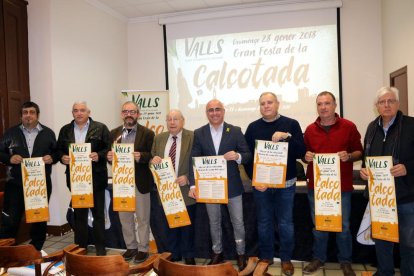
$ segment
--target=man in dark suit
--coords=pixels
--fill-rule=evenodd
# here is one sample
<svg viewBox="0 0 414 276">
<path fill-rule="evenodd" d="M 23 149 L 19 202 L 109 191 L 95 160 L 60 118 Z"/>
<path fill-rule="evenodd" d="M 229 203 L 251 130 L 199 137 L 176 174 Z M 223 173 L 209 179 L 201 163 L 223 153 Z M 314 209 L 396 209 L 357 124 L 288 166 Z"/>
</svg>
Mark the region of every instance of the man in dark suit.
<svg viewBox="0 0 414 276">
<path fill-rule="evenodd" d="M 237 254 L 237 264 L 240 271 L 246 266 L 245 256 L 245 233 L 243 217 L 242 192 L 244 191 L 238 165 L 248 163 L 252 157 L 251 153 L 242 133 L 240 128 L 229 124 L 224 121 L 225 110 L 223 104 L 218 100 L 210 100 L 206 106 L 206 115 L 210 123 L 194 131 L 194 141 L 190 157 L 223 155 L 227 162 L 228 192 L 229 201 L 227 207 L 229 211 L 233 228 Z M 221 212 L 221 204 L 206 204 L 210 225 L 210 230 L 212 241 L 213 256 L 209 264 L 216 264 L 223 261 L 222 245 Z M 189 194 L 192 197 L 196 198 L 193 170 L 190 164 L 190 178 L 191 188 Z"/>
<path fill-rule="evenodd" d="M 172 260 L 180 261 L 183 257 L 186 265 L 195 265 L 194 254 L 194 223 L 196 206 L 194 199 L 188 196 L 189 190 L 189 183 L 188 176 L 190 155 L 194 136 L 193 132 L 183 128 L 185 120 L 182 114 L 179 110 L 171 110 L 166 117 L 168 132 L 164 132 L 155 136 L 152 151 L 153 158 L 151 163 L 156 164 L 161 162 L 163 157 L 171 157 L 177 177 L 176 181 L 179 185 L 183 196 L 190 219 L 192 224 L 187 226 L 170 229 L 164 215 L 162 221 L 162 225 L 158 231 L 162 231 L 166 237 L 166 251 L 172 252 Z"/>
<path fill-rule="evenodd" d="M 134 143 L 134 148 L 135 170 L 136 192 L 136 208 L 135 213 L 138 223 L 138 227 L 137 231 L 134 216 L 134 212 L 119 212 L 123 235 L 127 248 L 123 255 L 125 260 L 131 260 L 133 257 L 136 264 L 144 261 L 148 258 L 149 244 L 150 220 L 150 192 L 153 187 L 153 182 L 152 175 L 149 169 L 149 162 L 151 158 L 151 149 L 155 133 L 137 122 L 140 115 L 139 108 L 135 102 L 129 101 L 122 104 L 121 117 L 124 122 L 124 124 L 110 131 L 110 141 L 120 143 Z M 112 161 L 113 155 L 113 151 L 108 151 L 107 157 L 108 161 Z M 136 233 L 138 231 L 139 243 L 137 240 Z"/>
<path fill-rule="evenodd" d="M 90 157 L 92 161 L 93 191 L 94 206 L 91 210 L 93 215 L 93 232 L 96 250 L 96 255 L 106 255 L 104 235 L 105 231 L 105 220 L 104 216 L 105 196 L 105 189 L 107 186 L 108 179 L 106 163 L 106 156 L 109 145 L 109 131 L 105 124 L 92 120 L 89 109 L 86 102 L 74 102 L 72 109 L 72 113 L 74 120 L 61 128 L 58 139 L 58 149 L 59 159 L 66 167 L 66 180 L 69 190 L 71 186 L 69 166 L 70 158 L 68 154 L 70 143 L 91 143 L 91 152 Z M 74 221 L 75 242 L 82 247 L 87 248 L 88 242 L 88 208 L 74 208 Z"/>
</svg>

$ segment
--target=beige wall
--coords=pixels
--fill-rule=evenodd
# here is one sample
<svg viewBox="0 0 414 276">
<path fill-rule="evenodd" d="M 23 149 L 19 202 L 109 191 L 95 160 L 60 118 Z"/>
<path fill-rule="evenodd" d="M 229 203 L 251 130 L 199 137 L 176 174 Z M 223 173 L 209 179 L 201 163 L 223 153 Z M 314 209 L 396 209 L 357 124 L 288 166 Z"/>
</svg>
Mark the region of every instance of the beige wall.
<svg viewBox="0 0 414 276">
<path fill-rule="evenodd" d="M 383 76 L 384 84 L 389 85 L 389 74 L 407 65 L 408 77 L 408 99 L 409 115 L 414 116 L 414 98 L 413 94 L 414 88 L 414 75 L 413 71 L 414 65 L 414 38 L 413 34 L 414 20 L 413 11 L 414 13 L 414 1 L 410 0 L 382 0 L 382 27 L 383 59 L 384 65 Z"/>
<path fill-rule="evenodd" d="M 41 121 L 53 129 L 57 135 L 61 127 L 72 120 L 71 107 L 74 101 L 81 100 L 87 101 L 91 110 L 91 115 L 93 119 L 106 123 L 109 128 L 113 128 L 120 123 L 119 115 L 119 91 L 127 86 L 127 34 L 126 21 L 121 20 L 102 11 L 82 0 L 61 1 L 47 0 L 29 0 L 28 11 L 30 86 L 32 99 L 40 105 L 41 111 Z M 50 203 L 51 218 L 50 225 L 61 225 L 66 223 L 65 217 L 69 199 L 69 195 L 65 182 L 63 166 L 59 164 L 54 166 L 52 195 Z"/>
</svg>

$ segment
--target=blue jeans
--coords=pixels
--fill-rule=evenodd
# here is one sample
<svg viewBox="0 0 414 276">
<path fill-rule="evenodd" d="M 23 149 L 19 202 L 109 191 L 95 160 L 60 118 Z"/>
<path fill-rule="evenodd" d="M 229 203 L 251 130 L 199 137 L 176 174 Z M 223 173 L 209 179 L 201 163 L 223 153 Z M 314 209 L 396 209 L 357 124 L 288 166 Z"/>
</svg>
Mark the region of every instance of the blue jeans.
<svg viewBox="0 0 414 276">
<path fill-rule="evenodd" d="M 295 185 L 290 187 L 281 189 L 269 188 L 265 191 L 261 192 L 255 189 L 253 190 L 257 214 L 257 221 L 259 245 L 259 257 L 262 259 L 266 259 L 273 260 L 274 254 L 275 232 L 275 221 L 278 229 L 280 240 L 280 257 L 282 261 L 290 261 L 291 259 L 294 247 L 294 233 L 293 210 L 295 191 Z"/>
<path fill-rule="evenodd" d="M 401 263 L 400 268 L 401 275 L 414 275 L 414 201 L 409 203 L 401 204 L 397 205 L 399 228 L 400 250 Z M 393 253 L 394 243 L 382 240 L 374 239 L 378 265 L 377 270 L 377 274 L 380 276 L 394 275 L 394 270 Z"/>
<path fill-rule="evenodd" d="M 229 199 L 227 207 L 229 212 L 231 221 L 233 228 L 237 254 L 241 255 L 245 254 L 245 230 L 244 225 L 243 214 L 242 195 L 240 195 Z M 222 219 L 221 210 L 221 204 L 206 204 L 206 207 L 209 219 L 210 227 L 210 232 L 212 240 L 212 248 L 214 253 L 217 254 L 222 253 L 222 238 L 221 217 Z"/>
<path fill-rule="evenodd" d="M 352 192 L 341 192 L 342 222 L 342 232 L 336 233 L 336 242 L 338 249 L 338 254 L 337 256 L 339 263 L 352 263 L 352 235 L 350 231 L 351 200 Z M 313 231 L 313 235 L 314 239 L 313 244 L 313 258 L 319 260 L 324 263 L 327 258 L 327 248 L 329 237 L 329 232 L 323 231 L 319 231 L 314 228 Z M 309 188 L 308 193 L 308 198 L 310 206 L 311 213 L 311 217 L 314 225 L 315 225 L 315 211 L 314 190 Z"/>
</svg>

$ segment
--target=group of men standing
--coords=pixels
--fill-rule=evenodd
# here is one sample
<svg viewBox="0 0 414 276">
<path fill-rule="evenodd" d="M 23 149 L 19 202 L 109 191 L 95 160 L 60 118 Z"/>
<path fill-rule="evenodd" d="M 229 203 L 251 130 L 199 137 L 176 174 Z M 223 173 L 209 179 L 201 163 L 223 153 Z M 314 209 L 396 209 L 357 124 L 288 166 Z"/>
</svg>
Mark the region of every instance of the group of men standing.
<svg viewBox="0 0 414 276">
<path fill-rule="evenodd" d="M 246 265 L 243 208 L 243 184 L 240 176 L 239 165 L 244 165 L 248 176 L 252 179 L 255 140 L 264 140 L 278 142 L 283 141 L 289 143 L 285 188 L 252 187 L 256 209 L 259 253 L 260 262 L 269 265 L 273 263 L 274 251 L 275 227 L 279 232 L 281 268 L 283 275 L 294 275 L 294 267 L 291 261 L 295 244 L 293 214 L 296 178 L 296 160 L 301 159 L 308 164 L 307 176 L 309 185 L 308 196 L 312 220 L 315 225 L 315 210 L 312 163 L 314 155 L 318 153 L 337 153 L 340 160 L 341 182 L 342 232 L 337 233 L 338 259 L 344 275 L 355 275 L 352 266 L 352 238 L 350 227 L 353 162 L 365 156 L 392 155 L 394 164 L 390 172 L 395 178 L 399 225 L 402 275 L 414 275 L 414 169 L 414 118 L 403 115 L 399 109 L 398 89 L 386 87 L 379 90 L 375 103 L 379 116 L 368 127 L 363 147 L 361 143 L 361 137 L 354 123 L 340 117 L 336 112 L 336 98 L 331 92 L 321 92 L 316 99 L 318 119 L 307 127 L 304 136 L 297 121 L 279 114 L 279 100 L 273 92 L 262 93 L 259 98 L 261 118 L 249 124 L 244 136 L 240 128 L 224 121 L 225 107 L 218 99 L 210 100 L 206 106 L 206 116 L 209 122 L 194 132 L 184 129 L 185 120 L 180 110 L 171 110 L 166 117 L 168 131 L 157 135 L 138 123 L 140 112 L 138 107 L 133 101 L 122 104 L 121 115 L 123 124 L 110 132 L 104 124 L 92 120 L 87 102 L 75 102 L 72 108 L 73 121 L 61 128 L 57 142 L 52 130 L 39 123 L 39 107 L 33 102 L 24 103 L 21 110 L 21 124 L 7 130 L 0 142 L 0 162 L 8 166 L 8 181 L 5 187 L 5 199 L 0 230 L 0 237 L 12 237 L 16 235 L 24 209 L 20 164 L 23 158 L 34 157 L 43 157 L 46 167 L 48 199 L 51 193 L 51 166 L 58 161 L 66 165 L 67 184 L 70 189 L 68 147 L 70 143 L 91 143 L 94 206 L 91 210 L 93 215 L 93 235 L 97 255 L 105 255 L 104 226 L 104 192 L 107 185 L 107 162 L 112 162 L 113 154 L 110 149 L 112 143 L 134 143 L 136 190 L 136 212 L 119 212 L 123 235 L 127 248 L 123 255 L 126 260 L 143 261 L 148 257 L 149 245 L 151 199 L 150 192 L 155 190 L 149 164 L 157 164 L 165 157 L 170 156 L 192 225 L 171 229 L 165 223 L 158 225 L 164 235 L 157 241 L 163 250 L 172 252 L 173 261 L 184 260 L 185 264 L 194 265 L 194 224 L 197 200 L 191 157 L 222 155 L 227 162 L 228 194 L 228 209 L 233 229 L 239 270 L 243 270 Z M 217 264 L 223 261 L 221 204 L 210 204 L 206 205 L 209 221 L 213 255 L 209 264 Z M 327 257 L 328 232 L 313 229 L 313 260 L 302 270 L 306 274 L 312 274 L 325 264 Z M 377 275 L 394 275 L 393 243 L 375 239 L 378 264 Z M 88 243 L 88 208 L 75 208 L 75 242 L 85 248 Z M 46 222 L 33 223 L 31 233 L 32 243 L 39 251 L 42 247 L 46 236 Z M 367 170 L 362 168 L 360 174 L 362 179 L 368 180 Z M 139 225 L 136 230 L 134 215 Z"/>
</svg>

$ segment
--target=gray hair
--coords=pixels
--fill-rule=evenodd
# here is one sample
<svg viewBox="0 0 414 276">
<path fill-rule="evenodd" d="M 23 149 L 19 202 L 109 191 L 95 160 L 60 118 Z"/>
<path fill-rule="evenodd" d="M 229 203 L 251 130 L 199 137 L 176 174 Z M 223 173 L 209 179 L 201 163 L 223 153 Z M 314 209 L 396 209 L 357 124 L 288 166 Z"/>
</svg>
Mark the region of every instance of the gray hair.
<svg viewBox="0 0 414 276">
<path fill-rule="evenodd" d="M 90 110 L 86 101 L 83 101 L 79 100 L 77 101 L 76 101 L 73 103 L 72 108 L 73 110 L 73 106 L 78 105 L 85 105 L 87 110 L 90 111 Z"/>
<path fill-rule="evenodd" d="M 262 96 L 269 95 L 273 96 L 277 103 L 278 101 L 278 99 L 276 94 L 272 92 L 263 92 L 259 97 L 259 102 L 260 100 L 262 97 Z"/>
<path fill-rule="evenodd" d="M 128 104 L 131 104 L 135 106 L 138 113 L 140 113 L 139 107 L 136 102 L 132 101 L 127 101 L 123 103 L 122 108 L 122 110 L 124 106 Z"/>
<path fill-rule="evenodd" d="M 390 87 L 384 86 L 385 87 L 381 87 L 377 92 L 377 95 L 375 99 L 375 105 L 378 102 L 379 98 L 388 93 L 390 93 L 394 94 L 395 97 L 398 102 L 399 102 L 399 91 L 398 89 L 394 87 Z"/>
<path fill-rule="evenodd" d="M 185 119 L 181 111 L 177 109 L 172 109 L 167 113 L 166 118 L 167 120 L 168 118 L 168 116 L 173 112 L 174 112 L 178 113 L 181 118 L 181 119 L 185 120 Z"/>
</svg>

